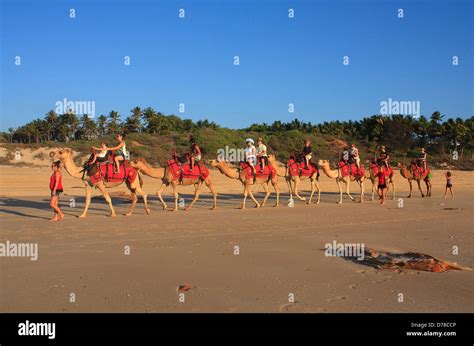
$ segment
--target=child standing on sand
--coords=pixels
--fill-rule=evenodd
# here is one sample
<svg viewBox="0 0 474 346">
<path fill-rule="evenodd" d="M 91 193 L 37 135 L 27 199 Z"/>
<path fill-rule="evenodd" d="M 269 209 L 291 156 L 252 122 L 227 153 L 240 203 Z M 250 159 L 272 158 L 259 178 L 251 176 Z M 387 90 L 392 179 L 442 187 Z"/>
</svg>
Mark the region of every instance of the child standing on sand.
<svg viewBox="0 0 474 346">
<path fill-rule="evenodd" d="M 450 192 L 452 200 L 453 198 L 454 200 L 454 193 L 452 189 L 452 175 L 450 171 L 449 171 L 445 173 L 446 182 L 446 186 L 444 195 L 444 199 L 446 199 L 448 191 Z"/>
<path fill-rule="evenodd" d="M 51 176 L 50 181 L 51 198 L 50 203 L 51 208 L 54 210 L 54 217 L 49 221 L 60 221 L 64 218 L 64 214 L 62 212 L 59 208 L 58 203 L 60 196 L 63 191 L 62 182 L 62 177 L 60 169 L 61 163 L 60 161 L 55 161 L 51 166 L 53 173 Z"/>
</svg>

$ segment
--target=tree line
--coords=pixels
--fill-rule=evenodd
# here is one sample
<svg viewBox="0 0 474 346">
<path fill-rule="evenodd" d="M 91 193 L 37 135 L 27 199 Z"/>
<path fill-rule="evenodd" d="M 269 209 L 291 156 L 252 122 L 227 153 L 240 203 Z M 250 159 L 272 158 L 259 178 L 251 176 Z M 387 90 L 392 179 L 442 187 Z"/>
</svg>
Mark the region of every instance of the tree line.
<svg viewBox="0 0 474 346">
<path fill-rule="evenodd" d="M 474 116 L 466 119 L 458 118 L 449 118 L 437 111 L 429 117 L 421 116 L 417 118 L 403 115 L 375 115 L 354 121 L 326 121 L 318 124 L 314 124 L 296 119 L 289 122 L 276 121 L 271 124 L 253 124 L 247 128 L 236 130 L 224 129 L 240 135 L 246 132 L 266 136 L 280 134 L 279 138 L 284 138 L 284 133 L 290 131 L 296 131 L 313 136 L 320 136 L 336 138 L 347 141 L 365 142 L 368 146 L 372 145 L 383 144 L 395 151 L 407 151 L 415 147 L 429 147 L 434 151 L 444 155 L 447 151 L 460 148 L 461 154 L 465 150 L 472 152 L 474 145 L 473 135 L 474 131 Z M 107 115 L 100 115 L 96 120 L 86 115 L 78 116 L 71 111 L 64 114 L 57 114 L 52 110 L 47 113 L 43 119 L 39 118 L 15 129 L 11 128 L 2 136 L 12 143 L 34 143 L 82 141 L 88 141 L 118 133 L 133 134 L 145 133 L 157 136 L 175 133 L 185 133 L 190 134 L 201 129 L 213 129 L 219 135 L 221 127 L 215 123 L 207 120 L 200 120 L 196 122 L 189 119 L 183 119 L 175 115 L 166 115 L 150 107 L 143 109 L 136 107 L 130 111 L 130 115 L 124 118 L 117 111 L 112 111 Z"/>
</svg>

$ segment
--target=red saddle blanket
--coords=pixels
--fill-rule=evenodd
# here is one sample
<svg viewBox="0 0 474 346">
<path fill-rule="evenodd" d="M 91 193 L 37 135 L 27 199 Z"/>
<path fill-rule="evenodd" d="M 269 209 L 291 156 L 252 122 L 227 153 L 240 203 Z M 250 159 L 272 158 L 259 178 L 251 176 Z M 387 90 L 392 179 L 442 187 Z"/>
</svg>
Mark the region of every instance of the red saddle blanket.
<svg viewBox="0 0 474 346">
<path fill-rule="evenodd" d="M 287 164 L 288 169 L 291 176 L 303 176 L 307 177 L 313 175 L 314 173 L 318 174 L 318 170 L 314 164 L 310 163 L 310 164 L 307 170 L 304 162 L 300 162 L 300 163 L 296 162 L 294 159 L 290 159 Z"/>
<path fill-rule="evenodd" d="M 264 170 L 265 171 L 261 172 L 261 166 L 260 164 L 256 166 L 255 165 L 256 173 L 256 178 L 262 178 L 262 177 L 266 178 L 271 177 L 273 180 L 276 176 L 276 171 L 274 167 L 269 165 L 265 165 Z M 254 177 L 251 166 L 246 162 L 240 162 L 240 166 L 242 170 L 243 172 L 244 170 L 247 179 L 250 179 Z"/>
<path fill-rule="evenodd" d="M 94 184 L 99 181 L 103 180 L 107 182 L 122 182 L 126 180 L 128 183 L 132 183 L 135 179 L 138 173 L 138 171 L 131 166 L 128 161 L 124 161 L 119 168 L 119 172 L 115 174 L 114 168 L 114 164 L 110 162 L 101 163 L 97 163 L 98 171 L 94 174 L 90 176 L 91 182 Z"/>
<path fill-rule="evenodd" d="M 346 164 L 345 162 L 341 161 L 338 163 L 338 167 L 343 177 L 350 176 L 354 176 L 355 178 L 359 178 L 365 175 L 365 171 L 362 165 L 359 169 L 356 164 Z"/>
<path fill-rule="evenodd" d="M 167 165 L 171 172 L 174 180 L 183 179 L 195 179 L 193 180 L 206 179 L 209 175 L 209 170 L 204 166 L 199 163 L 195 163 L 192 172 L 190 169 L 190 164 L 186 163 L 179 165 L 175 159 L 167 160 Z"/>
<path fill-rule="evenodd" d="M 388 171 L 385 167 L 385 166 L 380 167 L 375 163 L 372 162 L 370 165 L 370 171 L 371 171 L 373 176 L 376 177 L 378 176 L 382 169 L 384 174 L 385 173 L 386 176 L 393 176 L 394 172 L 393 167 L 389 166 L 389 167 Z"/>
<path fill-rule="evenodd" d="M 411 163 L 410 168 L 411 171 L 414 176 L 414 177 L 418 178 L 426 176 L 430 174 L 430 167 L 427 166 L 426 172 L 423 166 L 419 166 L 415 163 Z"/>
</svg>

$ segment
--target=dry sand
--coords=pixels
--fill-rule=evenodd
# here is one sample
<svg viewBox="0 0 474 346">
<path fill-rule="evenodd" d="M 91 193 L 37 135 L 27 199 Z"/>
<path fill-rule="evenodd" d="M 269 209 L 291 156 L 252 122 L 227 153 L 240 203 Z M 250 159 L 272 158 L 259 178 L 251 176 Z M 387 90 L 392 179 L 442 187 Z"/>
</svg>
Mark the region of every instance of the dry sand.
<svg viewBox="0 0 474 346">
<path fill-rule="evenodd" d="M 242 189 L 239 182 L 229 180 L 212 169 L 211 174 L 218 192 L 218 210 L 210 211 L 211 196 L 204 187 L 201 201 L 190 212 L 162 211 L 155 195 L 159 181 L 144 177 L 144 187 L 151 201 L 152 214 L 146 217 L 142 203 L 138 204 L 132 217 L 106 218 L 108 211 L 103 199 L 94 199 L 87 219 L 76 218 L 81 212 L 84 200 L 83 184 L 64 173 L 65 194 L 60 203 L 67 217 L 60 223 L 46 221 L 51 217 L 48 185 L 50 172 L 47 167 L 39 168 L 0 166 L 0 218 L 1 228 L 0 241 L 39 243 L 39 257 L 37 261 L 21 258 L 1 258 L 0 311 L 15 312 L 458 312 L 474 312 L 473 271 L 451 271 L 443 273 L 380 270 L 338 257 L 325 257 L 323 249 L 331 241 L 357 243 L 380 250 L 409 251 L 420 252 L 469 267 L 474 267 L 473 244 L 473 172 L 454 172 L 455 200 L 443 200 L 444 184 L 443 171 L 434 171 L 432 198 L 421 198 L 416 190 L 412 199 L 406 199 L 409 184 L 396 171 L 397 197 L 403 198 L 404 208 L 399 208 L 397 199 L 388 201 L 386 207 L 370 201 L 364 204 L 353 203 L 345 196 L 343 205 L 337 205 L 336 184 L 322 175 L 319 183 L 323 192 L 320 205 L 307 205 L 297 200 L 293 209 L 287 206 L 287 187 L 282 183 L 282 207 L 272 209 L 274 195 L 266 208 L 239 210 Z M 128 208 L 129 199 L 114 197 L 114 204 L 121 215 Z M 177 286 L 187 283 L 192 287 L 185 295 L 185 303 L 178 302 Z M 181 195 L 189 202 L 193 187 L 180 188 Z M 76 208 L 69 207 L 71 197 L 76 200 Z M 459 255 L 453 255 L 453 246 L 459 246 Z M 289 303 L 289 294 L 294 294 L 296 303 Z M 302 186 L 305 196 L 309 187 L 306 181 Z M 123 253 L 126 246 L 131 248 L 129 256 Z M 234 255 L 234 246 L 239 246 L 240 254 Z M 69 301 L 71 292 L 75 294 L 75 303 Z M 358 196 L 356 184 L 350 189 Z M 405 301 L 398 302 L 400 292 Z M 169 189 L 166 201 L 171 201 Z"/>
</svg>

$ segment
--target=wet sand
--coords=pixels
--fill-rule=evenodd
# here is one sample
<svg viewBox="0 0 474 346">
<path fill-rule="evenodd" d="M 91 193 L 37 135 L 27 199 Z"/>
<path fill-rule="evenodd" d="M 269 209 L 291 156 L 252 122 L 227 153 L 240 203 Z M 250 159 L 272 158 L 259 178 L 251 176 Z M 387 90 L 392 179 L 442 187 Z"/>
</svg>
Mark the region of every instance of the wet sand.
<svg viewBox="0 0 474 346">
<path fill-rule="evenodd" d="M 474 267 L 473 212 L 474 172 L 454 172 L 455 201 L 441 199 L 444 190 L 443 171 L 434 171 L 432 198 L 421 198 L 415 190 L 412 199 L 405 199 L 409 184 L 396 172 L 397 198 L 380 207 L 376 200 L 361 204 L 352 202 L 345 196 L 343 205 L 337 205 L 336 184 L 322 175 L 320 185 L 323 192 L 320 205 L 307 205 L 297 200 L 293 209 L 286 205 L 288 198 L 286 185 L 281 182 L 281 207 L 273 208 L 274 194 L 265 208 L 255 210 L 249 199 L 247 211 L 238 210 L 241 200 L 241 184 L 225 178 L 216 171 L 211 171 L 218 193 L 218 210 L 210 211 L 211 197 L 204 186 L 201 202 L 188 212 L 162 211 L 155 194 L 159 182 L 145 177 L 144 186 L 150 197 L 152 213 L 146 217 L 142 203 L 137 204 L 134 216 L 107 218 L 108 208 L 102 199 L 94 199 L 87 219 L 75 218 L 81 213 L 84 201 L 84 192 L 80 182 L 64 174 L 65 195 L 60 202 L 67 218 L 60 223 L 46 221 L 53 215 L 49 208 L 48 189 L 49 169 L 1 166 L 0 191 L 0 241 L 39 243 L 39 257 L 37 261 L 21 258 L 6 257 L 0 259 L 1 279 L 0 310 L 9 312 L 474 312 L 474 275 L 472 271 L 452 271 L 441 273 L 381 270 L 339 257 L 325 257 L 324 245 L 333 241 L 364 244 L 369 247 L 381 250 L 421 252 L 468 267 Z M 119 214 L 123 214 L 129 206 L 129 199 L 115 196 L 113 201 Z M 180 303 L 176 287 L 188 283 L 192 288 L 184 293 L 185 301 Z M 192 196 L 192 186 L 179 189 L 187 203 Z M 358 197 L 358 187 L 352 184 L 353 197 Z M 307 196 L 308 182 L 303 182 L 303 194 Z M 453 246 L 459 246 L 459 255 L 452 255 Z M 76 207 L 69 207 L 71 197 L 75 199 Z M 403 207 L 399 208 L 398 197 L 403 198 Z M 75 293 L 75 302 L 70 302 L 70 293 Z M 398 302 L 399 293 L 403 294 L 404 302 Z M 130 247 L 130 255 L 124 254 L 126 247 Z M 296 303 L 288 302 L 292 293 Z M 366 198 L 371 184 L 367 181 Z M 169 189 L 166 200 L 171 202 Z M 234 254 L 236 245 L 240 254 Z M 261 191 L 256 197 L 263 198 Z"/>
</svg>

